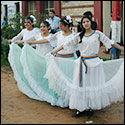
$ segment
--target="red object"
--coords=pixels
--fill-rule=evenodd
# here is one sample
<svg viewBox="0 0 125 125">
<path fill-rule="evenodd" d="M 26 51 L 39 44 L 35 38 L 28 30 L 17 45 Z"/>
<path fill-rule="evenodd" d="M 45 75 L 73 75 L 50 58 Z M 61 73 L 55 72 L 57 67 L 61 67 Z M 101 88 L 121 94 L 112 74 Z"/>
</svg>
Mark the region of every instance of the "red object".
<svg viewBox="0 0 125 125">
<path fill-rule="evenodd" d="M 37 12 L 35 13 L 40 14 L 44 13 L 44 1 L 36 1 L 36 10 Z M 61 17 L 61 1 L 54 1 L 56 14 L 57 15 L 60 17 Z M 22 8 L 23 16 L 27 16 L 28 14 L 28 1 L 22 1 Z"/>
<path fill-rule="evenodd" d="M 61 1 L 54 1 L 56 14 L 57 15 L 61 18 Z"/>
<path fill-rule="evenodd" d="M 28 2 L 26 1 L 22 1 L 22 10 L 23 16 L 27 16 L 28 12 Z"/>
<path fill-rule="evenodd" d="M 121 17 L 122 5 L 122 1 L 113 1 L 113 7 L 112 20 L 115 21 L 121 21 Z"/>
<path fill-rule="evenodd" d="M 94 19 L 97 23 L 98 25 L 97 30 L 103 31 L 103 1 L 94 1 Z M 103 45 L 101 41 L 100 42 L 100 47 Z"/>
<path fill-rule="evenodd" d="M 44 12 L 44 1 L 36 1 L 36 8 L 37 12 L 35 13 L 39 14 L 43 14 Z"/>
<path fill-rule="evenodd" d="M 98 24 L 98 25 L 97 29 L 101 31 L 103 31 L 103 12 L 102 8 L 103 4 L 103 1 L 94 1 L 94 19 Z"/>
</svg>

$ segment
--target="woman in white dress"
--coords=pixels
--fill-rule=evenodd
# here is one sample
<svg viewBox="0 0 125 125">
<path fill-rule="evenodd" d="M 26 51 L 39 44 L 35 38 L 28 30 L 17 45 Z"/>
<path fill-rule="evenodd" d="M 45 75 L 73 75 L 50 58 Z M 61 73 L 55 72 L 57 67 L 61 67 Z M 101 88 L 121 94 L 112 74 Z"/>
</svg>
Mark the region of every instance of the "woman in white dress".
<svg viewBox="0 0 125 125">
<path fill-rule="evenodd" d="M 29 85 L 32 89 L 37 95 L 40 99 L 40 101 L 45 101 L 49 103 L 54 106 L 67 107 L 68 105 L 68 103 L 59 96 L 58 95 L 58 94 L 48 87 L 48 81 L 47 79 L 43 77 L 46 71 L 46 62 L 45 57 L 46 59 L 46 54 L 47 54 L 53 50 L 53 43 L 52 45 L 49 43 L 44 43 L 42 44 L 38 42 L 35 41 L 31 42 L 26 42 L 31 44 L 32 43 L 36 44 L 36 49 L 34 49 L 30 46 L 27 44 L 26 43 L 22 49 L 22 53 L 20 59 L 21 63 L 23 67 L 23 72 L 29 84 Z M 42 33 L 38 34 L 34 37 L 35 40 L 40 41 L 44 39 L 48 39 L 53 35 L 49 33 L 50 27 L 50 25 L 48 21 L 44 21 L 40 24 L 40 28 Z M 25 83 L 26 85 L 28 84 L 26 83 Z"/>
<path fill-rule="evenodd" d="M 36 20 L 34 16 L 30 15 L 32 16 L 26 18 L 24 23 L 26 28 L 24 29 L 16 36 L 11 40 L 9 42 L 11 43 L 9 47 L 10 47 L 9 53 L 8 55 L 8 59 L 10 63 L 12 69 L 14 73 L 14 78 L 16 79 L 18 87 L 21 92 L 25 94 L 31 98 L 35 99 L 39 99 L 40 101 L 40 99 L 37 95 L 32 89 L 29 85 L 29 84 L 23 72 L 23 68 L 21 63 L 20 61 L 20 57 L 22 53 L 22 49 L 17 44 L 25 42 L 23 43 L 25 43 L 29 40 L 34 40 L 33 37 L 40 33 L 40 29 L 39 28 L 35 28 L 33 25 L 35 20 Z M 35 47 L 34 45 L 33 47 Z"/>
<path fill-rule="evenodd" d="M 123 51 L 124 51 L 124 48 L 120 46 L 113 41 L 111 40 L 107 37 L 101 32 L 97 30 L 92 30 L 97 27 L 97 25 L 92 19 L 91 13 L 87 13 L 89 14 L 84 15 L 81 21 L 81 25 L 83 26 L 83 32 L 79 33 L 74 37 L 67 42 L 62 45 L 52 52 L 50 53 L 54 55 L 55 55 L 63 50 L 68 48 L 75 44 L 78 44 L 78 47 L 81 53 L 81 57 L 76 60 L 74 66 L 74 75 L 73 79 L 69 81 L 66 77 L 60 78 L 63 76 L 57 76 L 58 74 L 55 73 L 57 77 L 58 77 L 58 80 L 54 80 L 53 76 L 51 72 L 50 67 L 51 67 L 52 70 L 52 66 L 48 67 L 48 71 L 46 73 L 45 77 L 48 78 L 50 88 L 54 89 L 58 94 L 64 97 L 66 97 L 69 102 L 69 108 L 71 109 L 75 109 L 77 110 L 75 114 L 72 115 L 76 117 L 81 115 L 80 111 L 81 112 L 85 111 L 86 110 L 98 110 L 106 107 L 113 103 L 123 100 L 124 94 L 124 59 L 120 59 L 102 62 L 104 61 L 98 57 L 98 55 L 100 44 L 100 40 L 107 47 L 105 48 L 110 48 L 113 46 Z M 74 84 L 70 85 L 70 81 Z M 63 84 L 59 84 L 62 82 L 63 80 Z"/>
<path fill-rule="evenodd" d="M 48 39 L 44 38 L 46 39 L 43 39 L 31 42 L 27 42 L 30 44 L 39 44 L 50 43 L 51 45 L 55 44 L 56 41 L 57 47 L 58 47 L 63 44 L 70 40 L 76 33 L 70 29 L 73 25 L 73 24 L 72 20 L 70 16 L 69 16 L 62 18 L 60 21 L 60 29 L 62 30 L 53 35 Z M 65 49 L 59 52 L 56 56 L 57 57 L 68 58 L 72 58 L 76 57 L 75 52 L 77 48 L 77 46 L 75 45 L 72 46 L 67 49 Z"/>
<path fill-rule="evenodd" d="M 40 99 L 38 100 L 45 101 L 46 101 L 52 105 L 54 105 L 62 107 L 68 107 L 69 104 L 67 100 L 57 94 L 54 90 L 49 88 L 48 81 L 48 79 L 44 78 L 44 76 L 46 72 L 46 68 L 49 63 L 53 64 L 52 63 L 51 60 L 54 57 L 50 54 L 52 57 L 49 57 L 47 53 L 49 52 L 53 51 L 52 50 L 51 46 L 55 45 L 55 41 L 57 44 L 57 46 L 61 45 L 71 39 L 75 34 L 75 33 L 70 30 L 70 25 L 72 24 L 72 20 L 70 20 L 68 16 L 68 20 L 65 16 L 65 18 L 61 20 L 60 24 L 62 31 L 59 32 L 51 36 L 49 33 L 49 27 L 50 29 L 48 22 L 44 21 L 40 26 L 41 26 L 42 34 L 38 34 L 33 38 L 37 41 L 28 41 L 27 43 L 32 44 L 36 44 L 36 50 L 27 44 L 25 44 L 23 48 L 22 47 L 22 51 L 20 59 L 23 68 L 23 72 L 28 82 L 28 84 L 32 89 L 37 95 Z M 70 49 L 67 49 L 58 54 L 58 57 L 65 58 L 70 61 L 70 60 L 75 58 L 74 55 L 74 46 L 71 46 Z M 69 66 L 68 64 L 68 66 L 66 65 L 68 68 Z M 27 83 L 25 83 L 26 84 L 27 86 Z M 58 61 L 60 61 L 59 59 Z M 47 57 L 46 55 L 47 54 Z M 67 73 L 68 75 L 68 72 Z"/>
<path fill-rule="evenodd" d="M 26 18 L 24 24 L 26 28 L 21 31 L 18 35 L 11 39 L 13 40 L 10 40 L 10 43 L 14 43 L 13 42 L 17 44 L 22 43 L 27 43 L 27 41 L 34 41 L 33 37 L 34 39 L 34 35 L 35 36 L 41 32 L 39 28 L 35 28 L 34 25 L 34 21 L 36 21 L 35 17 L 31 15 L 31 16 Z M 35 45 L 32 46 L 35 48 Z"/>
<path fill-rule="evenodd" d="M 40 27 L 41 33 L 37 34 L 34 39 L 36 40 L 32 42 L 35 42 L 37 40 L 38 41 L 44 39 L 49 39 L 52 35 L 53 34 L 49 33 L 50 27 L 50 25 L 48 21 L 43 21 L 40 25 Z M 43 44 L 36 44 L 36 50 L 40 52 L 42 56 L 43 55 L 44 56 L 51 51 L 52 51 L 54 46 L 53 47 L 50 43 L 47 43 Z"/>
</svg>

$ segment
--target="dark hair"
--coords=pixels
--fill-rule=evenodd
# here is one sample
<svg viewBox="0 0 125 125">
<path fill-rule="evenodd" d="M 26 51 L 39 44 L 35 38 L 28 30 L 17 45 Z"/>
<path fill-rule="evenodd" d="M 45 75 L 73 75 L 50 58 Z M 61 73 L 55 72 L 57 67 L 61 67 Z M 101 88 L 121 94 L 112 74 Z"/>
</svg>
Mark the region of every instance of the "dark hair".
<svg viewBox="0 0 125 125">
<path fill-rule="evenodd" d="M 32 24 L 34 22 L 32 17 L 29 16 L 29 17 L 24 18 L 27 20 L 30 20 Z"/>
<path fill-rule="evenodd" d="M 93 16 L 91 12 L 92 11 L 85 11 L 87 12 L 83 13 L 83 16 L 88 15 L 91 19 Z"/>
<path fill-rule="evenodd" d="M 48 12 L 53 12 L 51 13 L 55 14 L 55 10 L 51 10 Z"/>
<path fill-rule="evenodd" d="M 60 21 L 64 26 L 73 27 L 73 22 L 68 22 L 70 21 L 66 19 L 66 15 L 65 17 L 63 17 Z"/>
<path fill-rule="evenodd" d="M 30 20 L 32 24 L 34 21 L 34 19 L 33 18 L 29 16 L 29 17 L 24 18 L 27 20 Z M 34 24 L 32 26 L 34 29 Z"/>
<path fill-rule="evenodd" d="M 47 21 L 43 21 L 42 23 L 46 25 L 48 28 L 50 25 L 51 24 Z"/>
<path fill-rule="evenodd" d="M 47 21 L 42 21 L 44 22 L 40 22 L 42 23 L 48 28 L 50 25 L 51 24 Z M 49 28 L 48 30 L 50 30 Z"/>
<path fill-rule="evenodd" d="M 92 20 L 93 15 L 92 14 L 90 11 L 88 11 L 84 13 L 82 19 L 81 18 L 81 23 L 82 31 L 79 36 L 80 36 L 80 42 L 79 43 L 83 42 L 82 41 L 82 39 L 86 31 L 82 24 L 84 18 L 88 18 L 90 20 L 91 24 L 91 28 L 94 30 L 96 30 L 97 26 L 97 23 L 96 22 Z"/>
</svg>

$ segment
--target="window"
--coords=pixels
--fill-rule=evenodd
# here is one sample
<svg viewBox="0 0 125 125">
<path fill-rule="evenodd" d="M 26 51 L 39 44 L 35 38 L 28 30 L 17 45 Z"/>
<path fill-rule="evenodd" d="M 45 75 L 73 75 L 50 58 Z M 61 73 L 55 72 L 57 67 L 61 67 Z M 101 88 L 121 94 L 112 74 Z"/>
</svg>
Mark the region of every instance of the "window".
<svg viewBox="0 0 125 125">
<path fill-rule="evenodd" d="M 36 1 L 28 1 L 28 11 L 30 15 L 32 15 L 36 14 Z"/>
<path fill-rule="evenodd" d="M 16 13 L 20 12 L 20 6 L 18 1 L 16 4 L 15 2 L 16 9 Z"/>
<path fill-rule="evenodd" d="M 7 5 L 4 5 L 5 14 L 3 15 L 7 17 L 8 16 L 8 12 Z"/>
<path fill-rule="evenodd" d="M 44 4 L 45 5 L 44 8 L 45 6 L 44 10 L 45 8 L 44 13 L 47 14 L 48 14 L 50 10 L 54 10 L 55 9 L 54 6 L 54 1 L 45 1 Z"/>
<path fill-rule="evenodd" d="M 112 18 L 112 13 L 113 5 L 113 1 L 110 1 L 111 5 L 110 3 L 110 8 L 111 16 Z"/>
</svg>

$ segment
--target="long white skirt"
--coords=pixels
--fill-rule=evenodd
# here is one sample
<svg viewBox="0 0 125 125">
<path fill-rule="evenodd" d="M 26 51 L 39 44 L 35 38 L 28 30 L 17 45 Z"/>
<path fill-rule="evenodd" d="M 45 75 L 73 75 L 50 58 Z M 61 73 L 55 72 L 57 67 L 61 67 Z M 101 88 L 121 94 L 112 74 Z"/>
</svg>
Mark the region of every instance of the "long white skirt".
<svg viewBox="0 0 125 125">
<path fill-rule="evenodd" d="M 100 59 L 99 58 L 95 58 L 87 60 L 86 61 L 88 68 L 88 69 L 87 73 L 85 73 L 86 69 L 84 64 L 82 64 L 82 86 L 80 86 L 79 76 L 80 64 L 80 58 L 76 60 L 72 60 L 60 58 L 56 58 L 55 57 L 47 59 L 48 64 L 47 65 L 47 69 L 46 73 L 44 77 L 48 79 L 49 83 L 49 87 L 53 89 L 56 92 L 65 100 L 69 103 L 69 108 L 72 109 L 76 109 L 80 111 L 83 111 L 89 109 L 98 110 L 110 105 L 110 104 L 115 103 L 119 101 L 122 101 L 124 96 L 124 59 L 120 59 L 108 61 L 104 61 L 104 62 Z"/>
<path fill-rule="evenodd" d="M 41 53 L 34 49 L 30 46 L 26 44 L 24 46 L 22 49 L 16 44 L 12 43 L 10 46 L 10 49 L 8 57 L 10 64 L 14 73 L 14 77 L 17 82 L 17 85 L 20 91 L 26 95 L 30 98 L 35 99 L 41 101 L 45 101 L 49 103 L 53 106 L 66 107 L 68 107 L 68 103 L 63 99 L 56 93 L 51 89 L 48 86 L 48 80 L 44 78 L 43 77 L 46 71 L 46 58 L 48 57 L 42 56 L 41 57 Z"/>
</svg>

